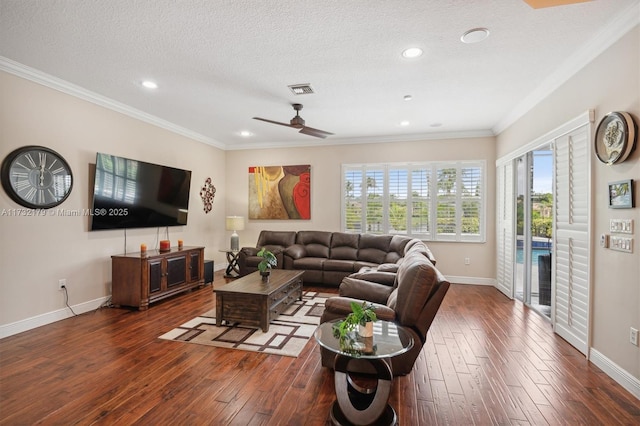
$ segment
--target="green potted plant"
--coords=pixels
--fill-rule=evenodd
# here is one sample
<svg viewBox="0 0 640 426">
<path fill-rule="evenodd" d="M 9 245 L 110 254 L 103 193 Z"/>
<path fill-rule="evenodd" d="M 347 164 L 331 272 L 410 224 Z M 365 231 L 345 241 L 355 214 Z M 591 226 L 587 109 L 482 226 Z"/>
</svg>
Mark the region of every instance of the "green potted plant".
<svg viewBox="0 0 640 426">
<path fill-rule="evenodd" d="M 277 259 L 275 255 L 270 251 L 263 247 L 256 255 L 263 258 L 258 265 L 258 268 L 262 277 L 266 280 L 270 276 L 271 268 L 277 266 Z"/>
<path fill-rule="evenodd" d="M 378 320 L 375 311 L 375 306 L 371 303 L 363 300 L 362 304 L 351 302 L 351 306 L 352 312 L 348 314 L 345 320 L 336 323 L 334 327 L 334 335 L 339 338 L 341 342 L 345 341 L 349 337 L 349 333 L 355 330 L 360 337 L 373 337 L 373 322 Z"/>
</svg>

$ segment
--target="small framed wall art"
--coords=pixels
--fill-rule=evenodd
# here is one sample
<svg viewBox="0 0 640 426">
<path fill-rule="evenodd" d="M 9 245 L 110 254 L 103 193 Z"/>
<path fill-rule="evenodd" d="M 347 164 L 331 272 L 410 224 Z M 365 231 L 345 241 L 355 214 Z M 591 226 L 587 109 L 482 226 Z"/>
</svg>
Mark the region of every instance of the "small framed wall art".
<svg viewBox="0 0 640 426">
<path fill-rule="evenodd" d="M 608 183 L 608 190 L 609 208 L 634 208 L 633 187 L 633 180 L 631 179 Z"/>
</svg>

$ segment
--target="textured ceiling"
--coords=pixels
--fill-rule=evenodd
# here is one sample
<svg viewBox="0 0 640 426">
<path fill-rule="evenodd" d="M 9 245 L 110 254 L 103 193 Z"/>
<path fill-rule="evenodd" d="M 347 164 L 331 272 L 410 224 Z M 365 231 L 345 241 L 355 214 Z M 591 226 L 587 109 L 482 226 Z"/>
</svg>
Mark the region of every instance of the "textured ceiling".
<svg viewBox="0 0 640 426">
<path fill-rule="evenodd" d="M 0 0 L 0 57 L 40 71 L 203 136 L 199 139 L 227 149 L 385 140 L 404 140 L 452 135 L 479 135 L 499 132 L 553 85 L 597 47 L 599 40 L 624 25 L 639 21 L 638 0 L 603 0 L 534 10 L 523 1 L 509 0 L 421 0 L 318 1 L 298 0 L 137 0 Z M 295 102 L 305 104 L 301 114 L 310 126 L 336 133 L 324 140 L 297 133 L 294 129 L 253 120 L 254 115 L 286 123 L 295 114 L 290 104 Z M 459 36 L 474 27 L 488 27 L 491 36 L 479 44 L 462 44 Z M 309 82 L 317 93 L 294 96 L 287 85 Z M 403 59 L 400 51 L 411 46 L 422 47 L 425 55 L 414 59 Z M 153 79 L 160 87 L 153 92 L 139 86 L 142 79 Z M 249 139 L 238 135 L 243 129 L 254 133 Z M 414 96 L 410 102 L 402 99 L 407 94 Z M 398 125 L 403 119 L 411 123 L 407 126 Z"/>
</svg>

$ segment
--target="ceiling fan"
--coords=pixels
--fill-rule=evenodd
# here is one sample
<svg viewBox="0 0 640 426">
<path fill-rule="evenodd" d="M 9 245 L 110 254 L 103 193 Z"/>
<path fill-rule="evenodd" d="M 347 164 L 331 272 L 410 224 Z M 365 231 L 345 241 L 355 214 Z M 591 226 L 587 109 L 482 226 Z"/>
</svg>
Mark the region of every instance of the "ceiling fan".
<svg viewBox="0 0 640 426">
<path fill-rule="evenodd" d="M 533 8 L 536 9 L 542 8 L 559 6 L 572 4 L 585 2 L 592 1 L 590 0 L 523 0 Z"/>
<path fill-rule="evenodd" d="M 295 103 L 291 105 L 296 112 L 296 115 L 290 121 L 290 123 L 285 123 L 262 118 L 258 117 L 253 117 L 254 119 L 274 124 L 280 125 L 297 129 L 300 129 L 299 133 L 321 138 L 325 138 L 330 135 L 333 135 L 333 133 L 305 126 L 305 120 L 299 115 L 299 111 L 303 108 L 303 105 Z"/>
</svg>

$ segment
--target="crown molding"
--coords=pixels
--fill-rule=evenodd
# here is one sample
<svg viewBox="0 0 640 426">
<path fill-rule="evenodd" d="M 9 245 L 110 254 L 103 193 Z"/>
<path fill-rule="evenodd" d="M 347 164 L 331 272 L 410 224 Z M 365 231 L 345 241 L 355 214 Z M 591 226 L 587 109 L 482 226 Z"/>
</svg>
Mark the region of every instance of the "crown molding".
<svg viewBox="0 0 640 426">
<path fill-rule="evenodd" d="M 117 112 L 185 137 L 213 146 L 220 149 L 225 149 L 225 145 L 213 139 L 167 121 L 86 89 L 7 58 L 0 55 L 0 70 L 34 82 Z"/>
<path fill-rule="evenodd" d="M 513 124 L 577 73 L 593 60 L 640 23 L 640 2 L 637 2 L 621 12 L 607 26 L 563 62 L 557 70 L 546 78 L 537 88 L 526 97 L 501 120 L 492 129 L 496 136 Z"/>
<path fill-rule="evenodd" d="M 245 150 L 287 148 L 310 147 L 344 145 L 387 143 L 410 142 L 435 140 L 458 139 L 467 139 L 487 137 L 495 137 L 494 133 L 490 130 L 476 130 L 472 131 L 444 132 L 433 133 L 415 134 L 400 136 L 401 135 L 383 136 L 362 137 L 348 138 L 331 138 L 325 139 L 311 138 L 307 141 L 279 142 L 230 144 L 226 146 L 226 150 Z"/>
</svg>

